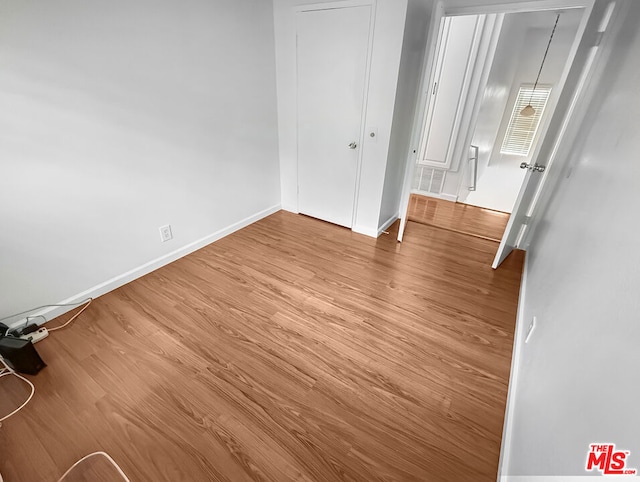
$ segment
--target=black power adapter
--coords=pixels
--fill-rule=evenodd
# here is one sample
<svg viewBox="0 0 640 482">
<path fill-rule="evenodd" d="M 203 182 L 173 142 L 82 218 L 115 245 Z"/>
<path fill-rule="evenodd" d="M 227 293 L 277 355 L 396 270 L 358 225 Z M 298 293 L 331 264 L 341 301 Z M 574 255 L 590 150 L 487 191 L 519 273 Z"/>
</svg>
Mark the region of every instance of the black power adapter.
<svg viewBox="0 0 640 482">
<path fill-rule="evenodd" d="M 36 331 L 40 328 L 38 324 L 32 324 L 20 329 L 13 331 L 19 336 L 27 335 Z"/>
</svg>

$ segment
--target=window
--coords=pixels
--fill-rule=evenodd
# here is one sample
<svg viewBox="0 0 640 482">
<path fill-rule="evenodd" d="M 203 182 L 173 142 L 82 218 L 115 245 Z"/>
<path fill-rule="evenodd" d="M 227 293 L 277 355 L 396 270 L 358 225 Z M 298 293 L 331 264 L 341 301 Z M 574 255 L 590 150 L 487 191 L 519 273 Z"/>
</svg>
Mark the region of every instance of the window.
<svg viewBox="0 0 640 482">
<path fill-rule="evenodd" d="M 528 156 L 551 91 L 551 86 L 538 85 L 533 92 L 533 85 L 523 84 L 520 88 L 518 94 L 500 151 L 503 154 L 522 156 Z M 530 103 L 536 112 L 531 116 L 527 117 L 520 115 L 521 110 Z"/>
</svg>

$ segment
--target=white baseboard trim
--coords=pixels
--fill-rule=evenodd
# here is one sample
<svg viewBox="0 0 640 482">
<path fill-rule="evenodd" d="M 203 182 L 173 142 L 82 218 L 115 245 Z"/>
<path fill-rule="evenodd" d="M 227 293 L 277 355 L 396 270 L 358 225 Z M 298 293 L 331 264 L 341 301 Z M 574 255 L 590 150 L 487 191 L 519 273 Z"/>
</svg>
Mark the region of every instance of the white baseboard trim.
<svg viewBox="0 0 640 482">
<path fill-rule="evenodd" d="M 94 299 L 118 288 L 161 267 L 171 263 L 212 243 L 282 209 L 281 205 L 277 204 L 243 219 L 204 237 L 128 271 L 61 301 L 55 304 L 65 304 L 76 303 L 90 297 Z M 48 321 L 75 308 L 73 307 L 51 307 L 29 314 L 30 318 L 36 316 L 45 316 Z M 9 324 L 10 328 L 19 326 L 25 322 L 24 318 Z"/>
<path fill-rule="evenodd" d="M 400 216 L 399 211 L 398 211 L 384 222 L 378 229 L 377 236 L 378 237 L 390 227 Z"/>
<path fill-rule="evenodd" d="M 519 294 L 518 307 L 518 311 L 514 333 L 514 339 L 510 375 L 503 427 L 503 432 L 498 471 L 498 482 L 503 482 L 513 479 L 502 474 L 508 473 L 511 453 L 511 447 L 513 436 L 513 415 L 517 389 L 518 385 L 518 378 L 522 346 L 524 342 L 524 331 L 527 324 L 524 318 L 525 300 L 527 288 L 527 283 L 529 264 L 529 257 L 525 254 L 525 261 Z"/>
<path fill-rule="evenodd" d="M 399 218 L 399 212 L 397 212 L 383 223 L 380 227 L 376 229 L 374 228 L 358 226 L 357 225 L 352 227 L 352 231 L 356 233 L 365 235 L 370 237 L 377 238 L 390 226 Z"/>
<path fill-rule="evenodd" d="M 453 202 L 457 202 L 458 196 L 453 194 L 443 193 L 438 193 L 440 194 L 430 192 L 413 189 L 410 193 L 434 198 L 441 199 Z"/>
</svg>

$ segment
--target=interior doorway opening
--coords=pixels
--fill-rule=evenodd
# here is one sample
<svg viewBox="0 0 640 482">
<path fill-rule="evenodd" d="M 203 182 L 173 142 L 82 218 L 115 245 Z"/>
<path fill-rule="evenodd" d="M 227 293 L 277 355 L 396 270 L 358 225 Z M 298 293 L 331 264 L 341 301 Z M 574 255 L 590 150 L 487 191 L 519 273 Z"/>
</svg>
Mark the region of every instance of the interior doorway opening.
<svg viewBox="0 0 640 482">
<path fill-rule="evenodd" d="M 441 28 L 431 106 L 426 113 L 412 187 L 412 193 L 471 205 L 506 213 L 511 213 L 526 173 L 519 165 L 530 163 L 537 144 L 542 138 L 556 105 L 561 90 L 560 85 L 585 9 L 567 9 L 487 15 L 465 15 L 445 18 Z M 544 100 L 536 115 L 526 119 L 514 110 L 526 95 Z M 510 129 L 517 120 L 528 128 L 531 138 L 527 149 L 516 152 L 503 147 L 510 135 L 517 143 L 525 133 L 522 129 Z M 535 91 L 533 85 L 539 71 L 540 75 Z M 553 31 L 553 40 L 548 42 Z"/>
<path fill-rule="evenodd" d="M 505 14 L 484 92 L 478 99 L 479 104 L 478 115 L 471 137 L 471 149 L 468 162 L 463 163 L 459 173 L 447 173 L 452 179 L 448 182 L 452 190 L 457 176 L 457 201 L 463 203 L 507 213 L 511 213 L 527 171 L 521 168 L 522 163 L 529 164 L 555 109 L 560 92 L 559 86 L 583 15 L 583 9 L 558 10 Z M 522 98 L 526 103 L 534 96 L 538 100 L 535 115 L 526 117 L 521 114 Z M 534 92 L 533 85 L 539 71 L 539 81 Z M 549 44 L 549 38 L 553 31 L 553 39 Z M 546 57 L 544 56 L 547 45 L 549 46 Z M 556 17 L 558 22 L 554 32 Z"/>
<path fill-rule="evenodd" d="M 541 188 L 547 173 L 541 174 L 555 159 L 556 146 L 564 134 L 564 126 L 573 113 L 577 99 L 583 96 L 585 82 L 591 75 L 595 50 L 590 42 L 605 8 L 589 2 L 542 0 L 528 9 L 509 4 L 501 14 L 498 9 L 466 8 L 445 10 L 440 2 L 435 7 L 422 82 L 422 95 L 414 123 L 411 163 L 406 173 L 398 241 L 402 241 L 410 199 L 418 195 L 507 214 L 508 222 L 493 264 L 494 269 L 518 245 L 515 234 L 529 223 L 523 213 L 532 206 L 531 193 Z M 529 92 L 528 104 L 534 104 L 540 112 L 530 139 L 532 145 L 519 149 L 520 138 L 507 139 L 510 132 L 522 136 L 522 118 L 513 124 L 515 104 L 524 101 L 522 92 Z M 451 70 L 442 75 L 450 64 L 466 63 L 462 80 L 450 84 L 458 87 L 457 95 L 449 95 L 446 102 L 438 98 L 442 93 L 438 84 L 443 77 L 449 84 Z M 465 35 L 451 36 L 458 18 L 466 20 Z M 450 137 L 433 135 L 442 130 L 443 125 L 451 125 Z M 466 48 L 456 46 L 466 38 Z M 547 92 L 539 105 L 539 94 Z M 447 59 L 449 49 L 455 61 Z M 505 177 L 505 168 L 513 168 Z M 510 192 L 499 192 L 506 186 Z M 475 27 L 468 18 L 475 18 Z"/>
</svg>

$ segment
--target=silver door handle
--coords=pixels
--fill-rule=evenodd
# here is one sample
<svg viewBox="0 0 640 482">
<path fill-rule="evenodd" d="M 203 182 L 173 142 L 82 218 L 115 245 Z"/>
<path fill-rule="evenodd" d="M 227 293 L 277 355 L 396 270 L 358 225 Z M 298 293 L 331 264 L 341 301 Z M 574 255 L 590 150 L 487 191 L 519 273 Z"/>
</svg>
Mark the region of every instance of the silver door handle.
<svg viewBox="0 0 640 482">
<path fill-rule="evenodd" d="M 473 151 L 473 156 L 469 158 L 471 173 L 472 184 L 468 188 L 469 191 L 476 191 L 477 187 L 478 164 L 479 150 L 478 146 L 471 145 L 470 147 Z"/>
<path fill-rule="evenodd" d="M 519 165 L 521 169 L 528 169 L 529 171 L 538 172 L 544 172 L 546 168 L 545 166 L 537 164 L 537 163 L 532 165 L 525 162 L 523 162 Z"/>
<path fill-rule="evenodd" d="M 347 146 L 351 149 L 355 149 L 357 148 L 357 144 L 356 142 L 352 142 Z"/>
</svg>

